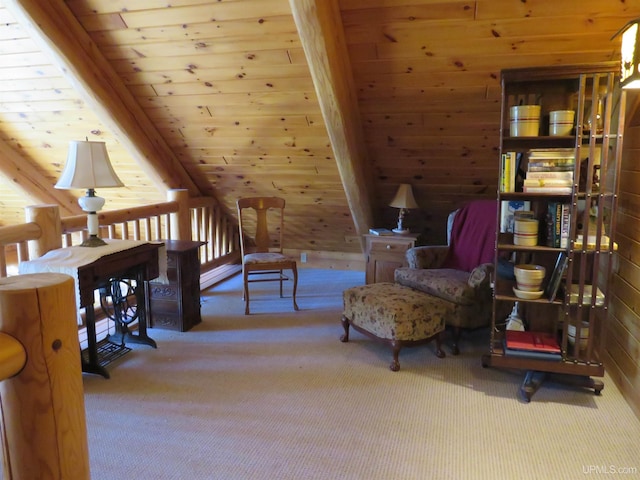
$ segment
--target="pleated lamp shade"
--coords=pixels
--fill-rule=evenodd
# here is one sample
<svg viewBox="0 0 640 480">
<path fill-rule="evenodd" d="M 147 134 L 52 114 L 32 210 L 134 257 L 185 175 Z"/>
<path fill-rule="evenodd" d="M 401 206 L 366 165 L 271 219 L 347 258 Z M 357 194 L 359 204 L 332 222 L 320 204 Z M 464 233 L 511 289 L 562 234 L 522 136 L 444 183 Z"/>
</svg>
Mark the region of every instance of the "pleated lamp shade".
<svg viewBox="0 0 640 480">
<path fill-rule="evenodd" d="M 67 161 L 60 178 L 54 188 L 63 189 L 82 189 L 116 187 L 120 187 L 125 186 L 118 177 L 112 167 L 110 162 L 105 143 L 104 142 L 82 141 L 70 141 L 69 146 Z"/>
<path fill-rule="evenodd" d="M 401 184 L 398 189 L 397 193 L 389 205 L 390 206 L 395 208 L 408 209 L 419 208 L 413 194 L 411 184 Z"/>
</svg>

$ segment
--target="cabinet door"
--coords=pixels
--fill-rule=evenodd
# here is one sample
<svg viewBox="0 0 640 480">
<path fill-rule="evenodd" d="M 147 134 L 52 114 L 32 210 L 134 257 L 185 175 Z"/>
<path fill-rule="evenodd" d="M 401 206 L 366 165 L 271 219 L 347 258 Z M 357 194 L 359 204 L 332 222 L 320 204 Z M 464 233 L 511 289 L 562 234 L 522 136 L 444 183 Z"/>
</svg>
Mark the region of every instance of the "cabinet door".
<svg viewBox="0 0 640 480">
<path fill-rule="evenodd" d="M 394 275 L 395 269 L 402 267 L 405 263 L 395 258 L 385 258 L 382 256 L 372 256 L 369 261 L 370 275 L 368 270 L 366 283 L 394 282 Z"/>
<path fill-rule="evenodd" d="M 394 270 L 406 265 L 405 256 L 407 250 L 415 245 L 416 236 L 393 236 L 385 237 L 367 236 L 367 258 L 366 283 L 394 282 Z"/>
</svg>

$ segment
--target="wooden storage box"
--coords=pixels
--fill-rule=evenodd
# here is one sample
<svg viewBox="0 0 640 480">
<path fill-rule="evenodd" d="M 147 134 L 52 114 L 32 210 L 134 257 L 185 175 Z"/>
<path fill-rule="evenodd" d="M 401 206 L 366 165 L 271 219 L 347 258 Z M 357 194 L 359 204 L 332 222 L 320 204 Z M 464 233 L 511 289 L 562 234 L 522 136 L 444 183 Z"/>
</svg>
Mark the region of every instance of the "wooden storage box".
<svg viewBox="0 0 640 480">
<path fill-rule="evenodd" d="M 150 282 L 150 301 L 151 305 L 150 326 L 154 328 L 161 328 L 184 332 L 201 322 L 200 303 L 200 264 L 198 250 L 204 243 L 199 241 L 184 241 L 166 240 L 165 244 L 167 253 L 167 271 L 168 283 Z"/>
</svg>

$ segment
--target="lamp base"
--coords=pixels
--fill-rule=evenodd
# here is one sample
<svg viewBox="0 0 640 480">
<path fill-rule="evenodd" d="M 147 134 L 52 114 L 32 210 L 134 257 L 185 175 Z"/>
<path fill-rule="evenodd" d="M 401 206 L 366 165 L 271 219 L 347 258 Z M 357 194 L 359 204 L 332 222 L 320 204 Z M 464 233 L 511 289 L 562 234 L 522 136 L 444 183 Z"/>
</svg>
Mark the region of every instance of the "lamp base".
<svg viewBox="0 0 640 480">
<path fill-rule="evenodd" d="M 90 235 L 89 237 L 80 244 L 80 246 L 85 247 L 97 247 L 107 245 L 107 243 L 103 240 L 95 235 Z"/>
<path fill-rule="evenodd" d="M 411 230 L 407 229 L 403 229 L 395 228 L 391 230 L 393 233 L 402 235 L 409 234 Z"/>
</svg>

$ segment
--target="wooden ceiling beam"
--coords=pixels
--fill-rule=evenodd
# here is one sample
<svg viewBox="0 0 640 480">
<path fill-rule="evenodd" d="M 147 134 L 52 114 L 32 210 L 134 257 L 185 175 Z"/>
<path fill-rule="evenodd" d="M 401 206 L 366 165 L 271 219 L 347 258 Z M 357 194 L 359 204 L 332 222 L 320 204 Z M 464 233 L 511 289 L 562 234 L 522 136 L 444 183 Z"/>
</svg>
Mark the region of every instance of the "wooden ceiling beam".
<svg viewBox="0 0 640 480">
<path fill-rule="evenodd" d="M 179 188 L 188 190 L 191 196 L 202 195 L 199 189 L 141 107 L 69 9 L 63 0 L 4 0 L 3 5 L 30 34 L 32 38 L 52 59 L 72 85 L 123 146 L 140 165 L 143 171 L 160 191 Z"/>
<path fill-rule="evenodd" d="M 41 203 L 59 205 L 61 215 L 76 215 L 82 213 L 75 197 L 65 191 L 53 189 L 50 180 L 36 169 L 33 162 L 26 162 L 24 157 L 14 150 L 9 144 L 0 139 L 0 171 L 18 187 L 32 200 L 36 200 Z"/>
<path fill-rule="evenodd" d="M 363 236 L 373 224 L 372 201 L 371 195 L 373 183 L 367 159 L 367 154 L 354 84 L 339 7 L 336 0 L 289 0 L 296 25 L 310 70 L 321 109 L 356 230 L 362 242 Z"/>
</svg>

